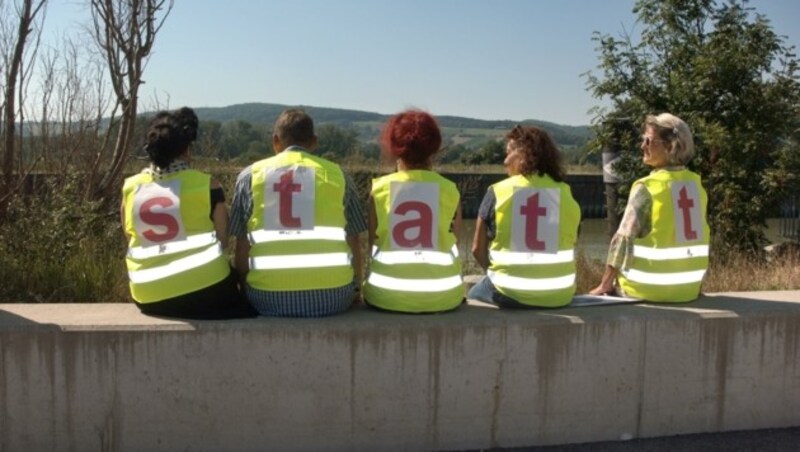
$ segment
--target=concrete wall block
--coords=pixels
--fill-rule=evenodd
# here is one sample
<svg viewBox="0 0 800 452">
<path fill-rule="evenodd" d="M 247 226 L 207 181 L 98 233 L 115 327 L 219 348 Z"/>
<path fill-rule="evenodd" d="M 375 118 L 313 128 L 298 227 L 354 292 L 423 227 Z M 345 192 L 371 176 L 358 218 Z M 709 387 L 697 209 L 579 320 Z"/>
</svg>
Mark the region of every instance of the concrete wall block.
<svg viewBox="0 0 800 452">
<path fill-rule="evenodd" d="M 504 311 L 468 306 L 451 314 L 422 316 L 391 315 L 358 308 L 342 316 L 323 319 L 257 319 L 217 322 L 185 322 L 144 317 L 129 305 L 0 305 L 0 450 L 376 450 L 434 450 L 494 448 L 598 441 L 690 433 L 800 425 L 800 305 L 794 292 L 709 296 L 689 305 L 642 305 L 531 311 Z"/>
</svg>

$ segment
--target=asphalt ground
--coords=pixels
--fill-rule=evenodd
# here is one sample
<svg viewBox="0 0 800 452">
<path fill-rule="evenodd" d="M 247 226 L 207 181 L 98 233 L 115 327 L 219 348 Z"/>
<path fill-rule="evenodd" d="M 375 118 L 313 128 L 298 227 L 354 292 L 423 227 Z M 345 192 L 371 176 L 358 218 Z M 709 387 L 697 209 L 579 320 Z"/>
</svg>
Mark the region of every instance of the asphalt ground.
<svg viewBox="0 0 800 452">
<path fill-rule="evenodd" d="M 800 426 L 791 428 L 755 430 L 718 433 L 695 434 L 632 440 L 538 447 L 501 449 L 507 451 L 560 452 L 587 452 L 591 451 L 626 452 L 701 452 L 711 451 L 754 452 L 791 452 L 800 451 Z"/>
</svg>

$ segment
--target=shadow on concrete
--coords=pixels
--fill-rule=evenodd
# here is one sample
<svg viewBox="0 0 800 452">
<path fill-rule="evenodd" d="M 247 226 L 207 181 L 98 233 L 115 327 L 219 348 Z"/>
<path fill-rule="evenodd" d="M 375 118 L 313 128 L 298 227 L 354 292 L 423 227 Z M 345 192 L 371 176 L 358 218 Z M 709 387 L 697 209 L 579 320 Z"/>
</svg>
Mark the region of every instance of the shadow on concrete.
<svg viewBox="0 0 800 452">
<path fill-rule="evenodd" d="M 34 327 L 33 329 L 44 331 L 59 331 L 63 330 L 60 326 L 52 323 L 40 323 L 22 316 L 12 313 L 0 308 L 0 332 L 11 332 L 23 330 L 29 331 Z"/>
</svg>

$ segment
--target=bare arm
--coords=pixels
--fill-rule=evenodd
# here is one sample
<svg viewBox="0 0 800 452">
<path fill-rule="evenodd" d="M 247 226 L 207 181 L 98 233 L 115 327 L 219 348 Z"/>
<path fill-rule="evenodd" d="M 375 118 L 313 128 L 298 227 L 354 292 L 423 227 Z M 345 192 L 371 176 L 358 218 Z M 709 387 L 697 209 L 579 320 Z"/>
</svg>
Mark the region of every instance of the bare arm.
<svg viewBox="0 0 800 452">
<path fill-rule="evenodd" d="M 120 206 L 119 212 L 121 225 L 125 240 L 126 244 L 126 246 L 130 239 L 130 237 L 125 226 L 126 222 L 125 207 L 124 200 L 123 200 Z"/>
<path fill-rule="evenodd" d="M 213 207 L 212 214 L 212 220 L 217 237 L 223 248 L 227 248 L 228 242 L 228 235 L 227 231 L 229 219 L 227 205 L 223 202 L 219 202 Z M 220 184 L 216 181 L 212 181 L 211 186 L 212 189 L 217 189 L 221 188 Z"/>
<path fill-rule="evenodd" d="M 357 234 L 353 235 L 349 235 L 345 238 L 352 252 L 352 265 L 355 277 L 356 284 L 360 287 L 363 280 L 363 260 L 360 239 L 360 235 Z"/>
<path fill-rule="evenodd" d="M 240 238 L 235 238 L 234 266 L 243 280 L 249 271 L 249 254 L 251 246 L 247 238 Z"/>
<path fill-rule="evenodd" d="M 488 253 L 487 229 L 486 224 L 483 219 L 479 217 L 476 221 L 475 231 L 471 250 L 473 256 L 479 265 L 486 271 L 490 264 Z"/>
<path fill-rule="evenodd" d="M 376 240 L 377 217 L 374 199 L 370 196 L 368 200 L 368 253 L 372 253 L 372 250 Z"/>
<path fill-rule="evenodd" d="M 459 203 L 457 210 L 453 219 L 453 232 L 456 239 L 456 243 L 459 243 L 461 235 L 462 225 L 462 211 L 461 206 Z"/>
</svg>

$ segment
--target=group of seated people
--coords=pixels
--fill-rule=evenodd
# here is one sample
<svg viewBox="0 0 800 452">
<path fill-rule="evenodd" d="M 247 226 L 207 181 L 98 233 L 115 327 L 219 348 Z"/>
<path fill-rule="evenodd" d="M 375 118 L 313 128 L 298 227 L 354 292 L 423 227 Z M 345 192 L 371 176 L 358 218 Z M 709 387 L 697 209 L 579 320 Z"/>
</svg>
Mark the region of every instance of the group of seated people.
<svg viewBox="0 0 800 452">
<path fill-rule="evenodd" d="M 317 317 L 342 313 L 358 300 L 377 310 L 406 313 L 431 313 L 455 310 L 468 298 L 513 308 L 554 308 L 568 306 L 576 292 L 575 250 L 581 211 L 571 193 L 556 145 L 544 129 L 520 124 L 507 133 L 504 165 L 509 177 L 489 187 L 480 207 L 471 252 L 487 274 L 465 294 L 457 239 L 461 231 L 460 194 L 455 184 L 432 170 L 433 157 L 442 147 L 442 136 L 435 118 L 423 111 L 409 109 L 391 117 L 381 131 L 380 142 L 384 157 L 396 163 L 396 172 L 373 179 L 366 214 L 351 178 L 336 164 L 315 154 L 317 140 L 312 119 L 301 109 L 284 110 L 275 123 L 271 144 L 276 154 L 248 166 L 238 176 L 229 214 L 222 186 L 208 175 L 190 168 L 191 151 L 198 132 L 198 117 L 187 107 L 157 114 L 150 124 L 144 148 L 151 162 L 142 172 L 124 180 L 120 216 L 128 244 L 126 260 L 132 298 L 144 314 L 197 319 L 237 318 L 254 316 Z M 649 301 L 684 302 L 697 298 L 708 261 L 709 230 L 706 220 L 707 197 L 698 175 L 685 168 L 695 151 L 691 131 L 682 119 L 668 113 L 646 117 L 642 140 L 643 162 L 654 171 L 634 183 L 623 220 L 611 243 L 604 276 L 590 294 L 625 296 Z M 365 277 L 360 236 L 368 232 L 368 271 Z M 225 251 L 230 235 L 235 241 L 232 265 Z"/>
</svg>

